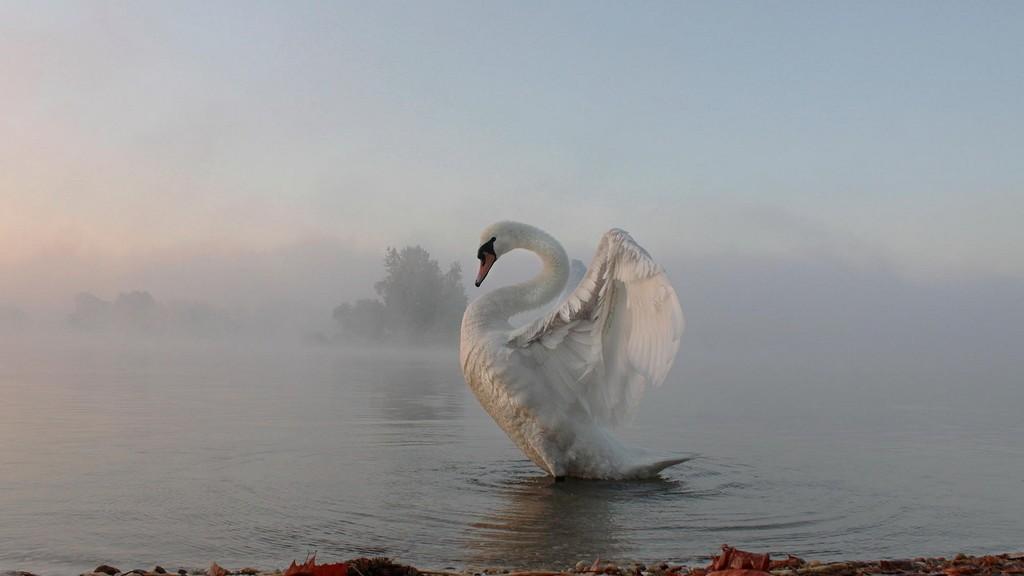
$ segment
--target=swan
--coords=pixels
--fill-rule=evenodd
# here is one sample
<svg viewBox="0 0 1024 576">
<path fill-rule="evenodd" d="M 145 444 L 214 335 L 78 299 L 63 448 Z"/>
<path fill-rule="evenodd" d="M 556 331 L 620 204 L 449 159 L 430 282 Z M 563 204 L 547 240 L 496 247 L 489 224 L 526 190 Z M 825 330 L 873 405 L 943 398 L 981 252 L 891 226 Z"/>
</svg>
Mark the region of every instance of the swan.
<svg viewBox="0 0 1024 576">
<path fill-rule="evenodd" d="M 676 356 L 684 326 L 683 314 L 674 290 L 662 268 L 624 230 L 612 229 L 603 235 L 590 266 L 571 293 L 564 295 L 556 308 L 518 328 L 509 323 L 510 317 L 545 306 L 564 292 L 570 275 L 570 262 L 562 245 L 546 232 L 524 223 L 501 221 L 483 229 L 477 256 L 481 263 L 475 284 L 479 288 L 498 258 L 515 249 L 532 251 L 542 260 L 542 272 L 529 282 L 498 288 L 472 301 L 463 315 L 460 338 L 460 361 L 466 382 L 485 410 L 531 461 L 559 481 L 567 477 L 602 479 L 635 479 L 655 476 L 663 469 L 686 460 L 656 455 L 637 447 L 628 447 L 615 437 L 611 430 L 629 419 L 645 389 L 662 384 Z"/>
</svg>

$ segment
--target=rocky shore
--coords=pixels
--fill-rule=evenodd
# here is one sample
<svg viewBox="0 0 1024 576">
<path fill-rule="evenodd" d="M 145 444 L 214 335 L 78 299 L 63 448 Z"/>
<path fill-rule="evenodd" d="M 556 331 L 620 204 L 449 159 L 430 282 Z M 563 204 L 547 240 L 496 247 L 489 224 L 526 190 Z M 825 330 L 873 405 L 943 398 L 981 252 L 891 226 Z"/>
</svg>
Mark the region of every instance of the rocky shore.
<svg viewBox="0 0 1024 576">
<path fill-rule="evenodd" d="M 977 556 L 958 554 L 953 557 L 912 558 L 869 561 L 821 562 L 789 556 L 783 559 L 771 559 L 768 554 L 750 553 L 723 545 L 722 552 L 706 565 L 693 565 L 664 562 L 649 564 L 636 563 L 618 564 L 600 560 L 581 560 L 571 567 L 549 570 L 522 570 L 491 568 L 455 571 L 441 571 L 402 565 L 385 558 L 359 558 L 343 562 L 319 564 L 314 557 L 282 569 L 262 569 L 254 567 L 227 568 L 214 563 L 204 568 L 179 568 L 169 569 L 162 567 L 122 569 L 111 565 L 101 565 L 79 576 L 345 576 L 687 576 L 977 576 L 1024 575 L 1024 552 Z M 0 576 L 36 576 L 31 571 L 3 571 Z"/>
</svg>

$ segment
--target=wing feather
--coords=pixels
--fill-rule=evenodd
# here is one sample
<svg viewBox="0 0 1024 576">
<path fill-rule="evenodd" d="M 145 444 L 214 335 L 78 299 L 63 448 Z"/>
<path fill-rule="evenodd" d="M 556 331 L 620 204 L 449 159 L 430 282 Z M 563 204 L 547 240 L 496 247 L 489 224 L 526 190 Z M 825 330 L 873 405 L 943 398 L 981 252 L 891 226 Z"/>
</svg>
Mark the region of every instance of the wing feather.
<svg viewBox="0 0 1024 576">
<path fill-rule="evenodd" d="M 617 425 L 629 419 L 646 388 L 663 384 L 675 358 L 684 327 L 684 318 L 675 292 L 662 268 L 624 230 L 612 229 L 603 236 L 589 269 L 571 294 L 565 297 L 558 308 L 514 331 L 508 339 L 508 346 L 535 362 L 545 364 L 545 373 L 558 374 L 560 382 L 575 390 L 595 420 L 608 425 Z M 541 347 L 545 350 L 543 354 L 534 353 Z"/>
</svg>

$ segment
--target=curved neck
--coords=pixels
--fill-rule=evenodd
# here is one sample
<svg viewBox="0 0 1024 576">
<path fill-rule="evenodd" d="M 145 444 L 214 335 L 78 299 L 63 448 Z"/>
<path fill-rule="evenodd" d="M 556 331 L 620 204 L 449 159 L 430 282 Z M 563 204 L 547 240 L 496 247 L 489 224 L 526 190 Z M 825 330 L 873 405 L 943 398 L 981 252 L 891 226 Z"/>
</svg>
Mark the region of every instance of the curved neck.
<svg viewBox="0 0 1024 576">
<path fill-rule="evenodd" d="M 520 248 L 533 252 L 539 256 L 543 266 L 541 272 L 530 281 L 500 288 L 482 296 L 472 303 L 467 311 L 467 317 L 471 317 L 481 322 L 500 320 L 504 322 L 516 314 L 537 308 L 549 302 L 560 294 L 568 279 L 569 261 L 565 251 L 558 241 L 545 232 L 532 226 L 520 225 L 512 245 L 512 249 Z"/>
</svg>

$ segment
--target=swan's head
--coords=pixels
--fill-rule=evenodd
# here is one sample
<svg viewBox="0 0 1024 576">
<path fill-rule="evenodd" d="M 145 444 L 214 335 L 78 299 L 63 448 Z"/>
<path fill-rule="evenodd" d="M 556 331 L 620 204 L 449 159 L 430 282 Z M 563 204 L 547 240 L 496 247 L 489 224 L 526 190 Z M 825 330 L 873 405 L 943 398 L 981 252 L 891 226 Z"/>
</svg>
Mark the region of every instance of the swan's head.
<svg viewBox="0 0 1024 576">
<path fill-rule="evenodd" d="M 474 285 L 479 287 L 498 258 L 512 249 L 522 246 L 526 225 L 515 222 L 504 221 L 493 224 L 485 229 L 481 234 L 480 245 L 477 256 L 480 261 L 480 268 Z"/>
</svg>

